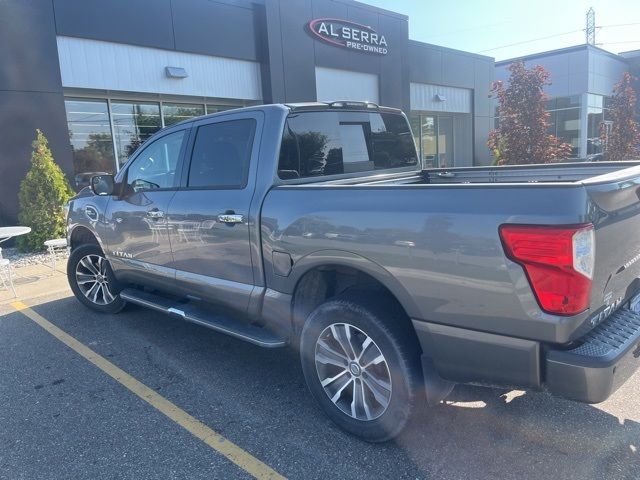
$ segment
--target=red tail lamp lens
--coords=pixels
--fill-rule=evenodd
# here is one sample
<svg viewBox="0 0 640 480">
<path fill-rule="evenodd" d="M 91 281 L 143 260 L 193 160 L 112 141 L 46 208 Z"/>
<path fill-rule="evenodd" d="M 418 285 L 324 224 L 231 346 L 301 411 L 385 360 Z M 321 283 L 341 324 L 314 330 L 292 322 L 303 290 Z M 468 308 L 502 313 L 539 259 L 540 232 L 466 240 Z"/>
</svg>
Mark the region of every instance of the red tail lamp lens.
<svg viewBox="0 0 640 480">
<path fill-rule="evenodd" d="M 594 228 L 591 224 L 563 227 L 531 225 L 504 225 L 499 228 L 506 256 L 523 267 L 540 306 L 545 312 L 561 315 L 574 315 L 583 311 L 589 307 L 593 273 L 595 246 Z"/>
</svg>

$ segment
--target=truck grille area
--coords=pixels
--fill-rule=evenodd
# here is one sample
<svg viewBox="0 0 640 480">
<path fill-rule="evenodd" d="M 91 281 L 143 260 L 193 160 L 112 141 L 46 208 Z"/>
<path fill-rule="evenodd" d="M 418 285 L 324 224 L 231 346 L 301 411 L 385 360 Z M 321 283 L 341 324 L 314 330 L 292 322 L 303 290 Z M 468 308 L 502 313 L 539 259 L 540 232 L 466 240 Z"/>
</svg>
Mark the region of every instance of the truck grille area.
<svg viewBox="0 0 640 480">
<path fill-rule="evenodd" d="M 640 314 L 634 312 L 626 308 L 620 308 L 615 312 L 604 322 L 597 326 L 583 337 L 581 338 L 582 344 L 574 349 L 566 351 L 568 353 L 588 357 L 606 357 L 615 354 L 631 345 L 640 335 Z"/>
</svg>

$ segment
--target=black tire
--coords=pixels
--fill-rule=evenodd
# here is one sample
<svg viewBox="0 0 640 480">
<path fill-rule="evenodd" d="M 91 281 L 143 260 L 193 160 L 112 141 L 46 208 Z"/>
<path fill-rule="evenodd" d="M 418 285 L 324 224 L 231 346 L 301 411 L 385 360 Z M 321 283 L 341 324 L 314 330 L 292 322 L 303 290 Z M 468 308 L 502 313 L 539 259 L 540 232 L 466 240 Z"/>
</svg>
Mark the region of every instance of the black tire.
<svg viewBox="0 0 640 480">
<path fill-rule="evenodd" d="M 400 433 L 411 416 L 416 400 L 423 397 L 420 390 L 422 386 L 421 378 L 420 349 L 416 338 L 404 313 L 392 298 L 364 292 L 351 292 L 332 299 L 316 308 L 309 316 L 302 331 L 300 341 L 300 352 L 303 371 L 308 388 L 325 413 L 341 428 L 369 442 L 383 442 L 391 439 Z M 338 351 L 339 342 L 333 342 L 335 332 L 345 340 L 339 329 L 343 329 L 343 334 L 350 330 L 352 339 L 348 344 L 354 344 L 353 357 L 358 357 L 358 341 L 368 336 L 373 342 L 367 343 L 367 353 L 359 356 L 370 355 L 369 351 L 375 347 L 383 356 L 390 380 L 389 399 L 384 394 L 380 397 L 383 401 L 379 403 L 366 379 L 372 380 L 367 368 L 380 368 L 376 375 L 384 380 L 385 370 L 381 366 L 365 367 L 366 359 L 353 360 L 362 368 L 351 370 L 351 362 L 347 368 L 329 363 L 326 367 L 323 360 L 316 361 L 316 351 L 321 359 L 327 352 L 325 346 L 330 345 L 333 351 Z M 331 394 L 337 395 L 340 385 L 330 392 L 323 387 L 321 377 L 328 381 L 341 373 L 341 368 L 347 372 L 337 381 L 344 383 L 350 374 L 352 386 L 342 387 L 344 392 L 336 403 L 330 398 Z M 354 392 L 364 399 L 354 408 Z M 369 407 L 365 412 L 364 398 L 369 395 Z M 351 409 L 349 413 L 349 390 L 351 390 Z M 382 411 L 384 401 L 389 403 Z M 359 418 L 370 414 L 372 418 Z M 328 368 L 336 368 L 327 374 Z M 378 416 L 373 415 L 375 411 L 377 407 Z M 337 382 L 331 381 L 329 387 Z M 377 390 L 384 393 L 387 389 Z M 345 353 L 345 347 L 339 351 Z M 339 330 L 332 330 L 332 325 Z"/>
<path fill-rule="evenodd" d="M 109 264 L 101 248 L 97 245 L 88 244 L 78 247 L 72 251 L 67 264 L 67 275 L 69 284 L 75 296 L 82 304 L 96 312 L 107 314 L 114 314 L 119 312 L 126 306 L 126 301 L 121 298 L 119 294 L 120 289 Z M 84 293 L 89 286 L 95 285 L 91 283 L 79 285 L 78 271 L 90 277 L 94 274 L 80 263 L 84 260 L 94 261 L 93 266 L 96 267 L 95 260 L 100 259 L 99 262 L 104 262 L 103 270 L 100 274 L 100 282 L 103 288 L 107 289 L 108 294 L 98 285 L 98 293 L 96 297 L 96 301 L 92 301 L 93 293 L 88 296 Z"/>
</svg>

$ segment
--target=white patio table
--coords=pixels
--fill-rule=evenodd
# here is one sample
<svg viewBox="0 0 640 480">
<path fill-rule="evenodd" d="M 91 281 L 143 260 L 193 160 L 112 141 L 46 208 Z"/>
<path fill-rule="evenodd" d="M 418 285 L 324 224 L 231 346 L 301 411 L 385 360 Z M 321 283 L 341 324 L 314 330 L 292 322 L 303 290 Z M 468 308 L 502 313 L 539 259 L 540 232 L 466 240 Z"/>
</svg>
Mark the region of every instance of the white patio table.
<svg viewBox="0 0 640 480">
<path fill-rule="evenodd" d="M 4 242 L 14 237 L 30 233 L 31 229 L 30 227 L 20 226 L 9 226 L 7 227 L 0 227 L 0 243 Z"/>
<path fill-rule="evenodd" d="M 17 296 L 13 280 L 13 272 L 9 260 L 2 258 L 2 250 L 0 247 L 0 281 L 3 287 L 7 287 L 6 279 L 9 285 L 8 285 L 11 289 L 15 298 Z M 0 243 L 4 242 L 14 237 L 30 233 L 31 227 L 17 226 L 12 227 L 0 227 Z"/>
</svg>

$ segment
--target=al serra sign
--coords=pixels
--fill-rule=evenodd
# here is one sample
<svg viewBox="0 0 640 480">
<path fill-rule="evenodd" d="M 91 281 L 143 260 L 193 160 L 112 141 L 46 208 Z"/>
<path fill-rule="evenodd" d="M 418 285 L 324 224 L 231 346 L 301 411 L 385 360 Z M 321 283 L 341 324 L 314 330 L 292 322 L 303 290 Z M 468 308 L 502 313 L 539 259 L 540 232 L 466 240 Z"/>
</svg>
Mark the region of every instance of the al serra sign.
<svg viewBox="0 0 640 480">
<path fill-rule="evenodd" d="M 316 39 L 337 47 L 355 50 L 367 53 L 382 55 L 386 55 L 388 46 L 385 36 L 377 32 L 372 27 L 345 20 L 326 18 L 318 18 L 310 21 L 307 25 L 310 34 Z"/>
</svg>

